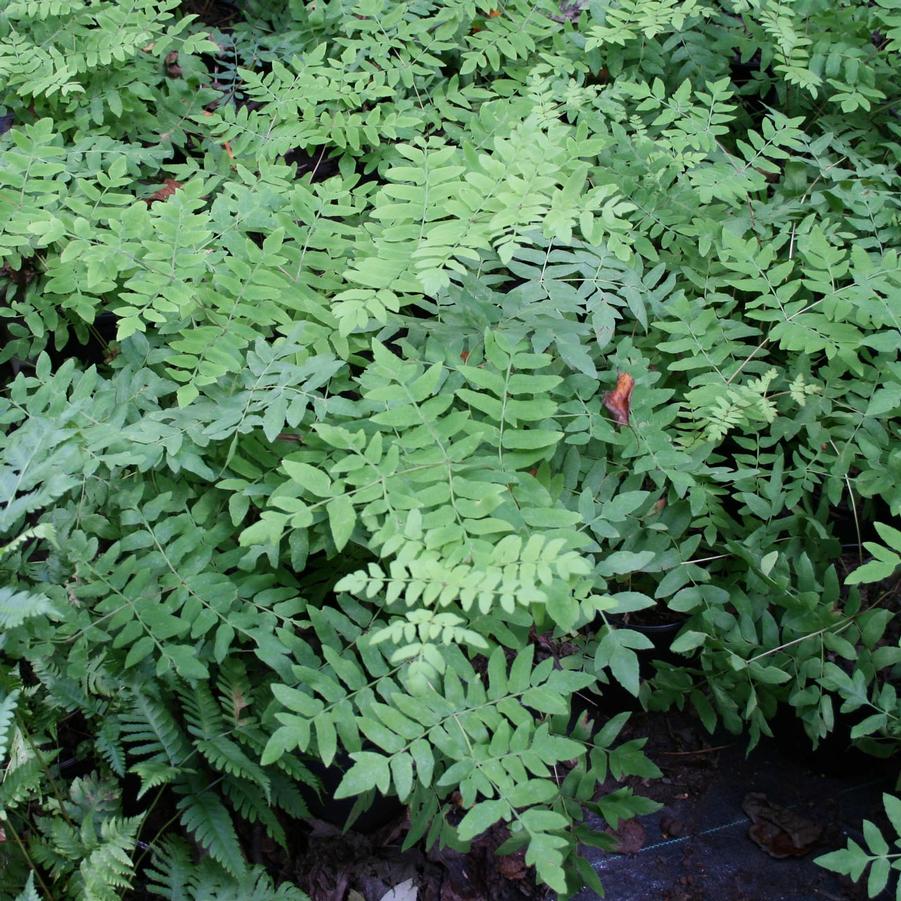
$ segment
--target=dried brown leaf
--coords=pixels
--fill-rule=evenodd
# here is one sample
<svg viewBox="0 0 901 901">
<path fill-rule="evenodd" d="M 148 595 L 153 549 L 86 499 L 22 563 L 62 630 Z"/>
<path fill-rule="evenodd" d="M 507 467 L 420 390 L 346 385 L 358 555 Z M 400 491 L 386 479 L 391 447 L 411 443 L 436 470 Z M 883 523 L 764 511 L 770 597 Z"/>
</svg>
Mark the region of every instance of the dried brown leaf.
<svg viewBox="0 0 901 901">
<path fill-rule="evenodd" d="M 615 421 L 622 426 L 629 424 L 631 398 L 635 383 L 634 378 L 628 373 L 622 372 L 618 374 L 615 388 L 604 395 L 603 401 L 604 405 L 613 415 Z"/>
</svg>

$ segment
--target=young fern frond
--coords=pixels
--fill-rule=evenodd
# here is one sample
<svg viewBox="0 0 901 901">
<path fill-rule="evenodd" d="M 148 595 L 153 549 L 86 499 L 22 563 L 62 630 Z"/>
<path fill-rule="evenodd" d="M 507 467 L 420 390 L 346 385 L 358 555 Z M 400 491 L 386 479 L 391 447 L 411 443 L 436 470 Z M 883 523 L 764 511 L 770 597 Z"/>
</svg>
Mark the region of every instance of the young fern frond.
<svg viewBox="0 0 901 901">
<path fill-rule="evenodd" d="M 137 833 L 143 818 L 133 817 L 126 819 L 111 819 L 104 822 L 101 827 L 98 844 L 81 863 L 79 869 L 82 884 L 79 889 L 85 897 L 102 901 L 115 901 L 120 898 L 123 890 L 130 888 L 133 875 L 133 866 L 131 856 L 135 848 Z"/>
</svg>

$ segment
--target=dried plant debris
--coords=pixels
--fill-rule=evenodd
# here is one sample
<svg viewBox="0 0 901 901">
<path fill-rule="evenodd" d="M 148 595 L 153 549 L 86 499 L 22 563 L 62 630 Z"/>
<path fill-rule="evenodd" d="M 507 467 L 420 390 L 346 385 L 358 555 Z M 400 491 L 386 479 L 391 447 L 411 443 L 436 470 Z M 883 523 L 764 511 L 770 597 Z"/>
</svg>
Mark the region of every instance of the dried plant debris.
<svg viewBox="0 0 901 901">
<path fill-rule="evenodd" d="M 792 810 L 772 803 L 765 794 L 751 793 L 746 796 L 743 803 L 743 809 L 752 822 L 748 835 L 761 848 L 774 858 L 803 857 L 816 848 L 823 834 L 823 825 L 814 822 Z"/>
</svg>

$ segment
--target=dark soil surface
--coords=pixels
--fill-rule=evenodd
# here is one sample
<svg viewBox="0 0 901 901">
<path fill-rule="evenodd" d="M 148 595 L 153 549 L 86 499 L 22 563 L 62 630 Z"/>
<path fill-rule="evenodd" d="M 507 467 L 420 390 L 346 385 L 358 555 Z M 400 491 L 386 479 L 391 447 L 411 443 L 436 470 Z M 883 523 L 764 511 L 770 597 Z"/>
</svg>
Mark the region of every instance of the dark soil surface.
<svg viewBox="0 0 901 901">
<path fill-rule="evenodd" d="M 692 719 L 682 714 L 634 714 L 623 738 L 648 737 L 647 753 L 663 771 L 663 779 L 630 782 L 636 791 L 663 804 L 658 812 L 621 825 L 616 834 L 620 853 L 587 852 L 605 887 L 607 901 L 852 901 L 866 898 L 865 890 L 814 865 L 814 858 L 845 843 L 848 836 L 861 840 L 860 823 L 865 817 L 881 823 L 881 792 L 891 789 L 890 766 L 854 753 L 811 754 L 806 739 L 788 747 L 767 741 L 746 757 L 744 740 L 730 736 L 710 736 Z M 295 861 L 295 877 L 315 901 L 381 901 L 385 897 L 406 901 L 519 901 L 549 897 L 534 886 L 533 875 L 520 856 L 496 858 L 492 851 L 505 838 L 499 829 L 479 838 L 468 856 L 449 850 L 400 852 L 406 825 L 401 818 L 369 836 L 345 833 L 321 823 L 314 832 L 306 855 Z M 575 901 L 593 901 L 597 896 L 586 890 Z M 400 886 L 396 897 L 387 893 Z"/>
<path fill-rule="evenodd" d="M 813 864 L 818 855 L 844 844 L 848 836 L 861 841 L 860 823 L 865 818 L 881 821 L 881 792 L 893 788 L 888 767 L 857 755 L 811 755 L 807 744 L 786 748 L 767 741 L 746 757 L 744 740 L 720 736 L 711 737 L 688 720 L 671 715 L 635 715 L 630 725 L 634 735 L 649 735 L 648 753 L 664 773 L 663 778 L 635 787 L 664 805 L 660 811 L 642 818 L 631 827 L 622 854 L 588 853 L 604 884 L 608 901 L 808 901 L 866 899 L 865 890 Z M 760 807 L 783 828 L 760 832 Z M 596 896 L 586 890 L 576 901 L 592 901 Z"/>
</svg>

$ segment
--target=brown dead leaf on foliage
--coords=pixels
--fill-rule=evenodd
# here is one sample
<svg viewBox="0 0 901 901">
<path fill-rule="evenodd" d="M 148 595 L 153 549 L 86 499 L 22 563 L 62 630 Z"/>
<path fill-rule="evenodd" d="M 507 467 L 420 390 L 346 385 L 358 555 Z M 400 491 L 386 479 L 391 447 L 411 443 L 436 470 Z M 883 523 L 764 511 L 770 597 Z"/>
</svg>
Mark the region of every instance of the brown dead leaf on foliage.
<svg viewBox="0 0 901 901">
<path fill-rule="evenodd" d="M 145 200 L 148 206 L 152 205 L 155 201 L 164 201 L 182 187 L 182 183 L 170 178 L 164 180 L 163 186 Z"/>
<path fill-rule="evenodd" d="M 629 421 L 631 398 L 635 382 L 633 377 L 628 373 L 622 372 L 618 374 L 615 389 L 604 394 L 603 401 L 604 405 L 613 415 L 614 420 L 620 425 L 628 425 Z"/>
</svg>

